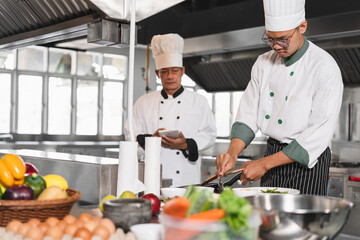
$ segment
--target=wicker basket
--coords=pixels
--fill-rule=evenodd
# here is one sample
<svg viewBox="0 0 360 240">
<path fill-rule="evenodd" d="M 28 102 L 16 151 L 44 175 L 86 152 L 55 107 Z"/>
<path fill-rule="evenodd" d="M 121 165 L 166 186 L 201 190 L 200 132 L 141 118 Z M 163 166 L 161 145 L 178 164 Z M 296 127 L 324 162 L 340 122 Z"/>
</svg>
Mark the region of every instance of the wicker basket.
<svg viewBox="0 0 360 240">
<path fill-rule="evenodd" d="M 31 218 L 37 218 L 44 222 L 48 217 L 55 217 L 61 219 L 68 214 L 69 214 L 74 203 L 81 197 L 81 193 L 75 190 L 71 189 L 66 189 L 67 193 L 69 197 L 67 199 L 51 200 L 0 200 L 0 226 L 4 227 L 11 221 L 16 219 L 22 222 L 27 222 Z"/>
</svg>

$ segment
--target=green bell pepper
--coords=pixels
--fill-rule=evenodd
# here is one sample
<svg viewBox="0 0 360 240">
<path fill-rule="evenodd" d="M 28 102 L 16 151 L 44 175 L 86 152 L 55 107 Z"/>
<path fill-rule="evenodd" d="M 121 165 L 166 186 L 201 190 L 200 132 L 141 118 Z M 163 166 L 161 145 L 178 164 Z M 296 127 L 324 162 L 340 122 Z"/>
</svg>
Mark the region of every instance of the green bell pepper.
<svg viewBox="0 0 360 240">
<path fill-rule="evenodd" d="M 32 175 L 25 177 L 25 179 L 24 184 L 33 189 L 35 196 L 36 199 L 42 191 L 46 188 L 46 182 L 43 177 L 35 173 L 32 174 Z"/>
</svg>

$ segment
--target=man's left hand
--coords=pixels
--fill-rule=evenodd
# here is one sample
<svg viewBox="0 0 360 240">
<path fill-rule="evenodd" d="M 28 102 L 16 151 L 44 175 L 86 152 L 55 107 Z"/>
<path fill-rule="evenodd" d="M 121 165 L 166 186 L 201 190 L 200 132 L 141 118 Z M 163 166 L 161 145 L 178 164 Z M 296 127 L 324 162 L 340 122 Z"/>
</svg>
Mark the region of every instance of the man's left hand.
<svg viewBox="0 0 360 240">
<path fill-rule="evenodd" d="M 164 135 L 162 138 L 161 143 L 162 141 L 162 146 L 166 148 L 175 149 L 185 150 L 188 148 L 186 140 L 182 132 L 179 132 L 179 137 L 175 139 L 170 138 Z"/>
</svg>

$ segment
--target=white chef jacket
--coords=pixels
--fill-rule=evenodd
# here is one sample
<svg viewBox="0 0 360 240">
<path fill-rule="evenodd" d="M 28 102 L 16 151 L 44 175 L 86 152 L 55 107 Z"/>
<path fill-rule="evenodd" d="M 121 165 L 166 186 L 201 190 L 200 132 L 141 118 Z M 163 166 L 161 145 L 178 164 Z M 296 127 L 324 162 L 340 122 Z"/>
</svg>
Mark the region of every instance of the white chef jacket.
<svg viewBox="0 0 360 240">
<path fill-rule="evenodd" d="M 255 138 L 255 133 L 259 130 L 266 135 L 281 142 L 290 144 L 282 151 L 290 158 L 307 167 L 312 168 L 317 163 L 317 159 L 329 144 L 334 133 L 342 101 L 343 85 L 340 69 L 330 54 L 313 44 L 305 38 L 303 46 L 290 58 L 291 62 L 287 66 L 285 60 L 278 56 L 276 52 L 272 50 L 259 56 L 252 69 L 250 81 L 244 93 L 239 105 L 236 121 L 233 126 L 231 137 L 240 138 L 248 145 Z"/>
<path fill-rule="evenodd" d="M 153 134 L 157 129 L 162 128 L 169 130 L 178 130 L 182 132 L 186 139 L 193 139 L 192 143 L 196 143 L 197 149 L 199 151 L 206 149 L 214 144 L 216 137 L 216 127 L 213 114 L 206 99 L 201 95 L 185 89 L 185 91 L 182 86 L 174 96 L 176 97 L 166 95 L 165 91 L 157 91 L 144 95 L 137 100 L 134 106 L 133 117 L 133 125 L 135 137 L 141 134 Z M 173 180 L 173 186 L 179 186 L 200 183 L 201 177 L 201 162 L 200 157 L 192 161 L 185 157 L 183 151 L 186 156 L 190 152 L 173 149 L 163 148 L 162 146 L 161 151 L 162 177 Z M 126 139 L 129 139 L 129 132 L 126 125 L 125 130 Z"/>
</svg>

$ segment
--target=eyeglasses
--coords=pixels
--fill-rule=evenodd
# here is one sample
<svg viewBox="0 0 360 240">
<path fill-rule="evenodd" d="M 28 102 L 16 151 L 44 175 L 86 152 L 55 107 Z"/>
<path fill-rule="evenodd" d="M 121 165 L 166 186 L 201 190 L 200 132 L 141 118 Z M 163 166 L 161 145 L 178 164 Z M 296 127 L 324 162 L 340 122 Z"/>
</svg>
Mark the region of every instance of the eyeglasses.
<svg viewBox="0 0 360 240">
<path fill-rule="evenodd" d="M 168 75 L 169 73 L 175 75 L 176 75 L 181 72 L 182 68 L 178 67 L 173 67 L 175 68 L 164 68 L 159 70 L 160 75 Z"/>
<path fill-rule="evenodd" d="M 264 33 L 262 39 L 263 42 L 271 47 L 272 47 L 276 44 L 278 44 L 280 47 L 285 48 L 289 47 L 289 43 L 294 34 L 298 28 L 297 26 L 294 30 L 294 31 L 291 36 L 287 39 L 276 39 L 268 37 L 267 38 L 266 31 Z"/>
</svg>

